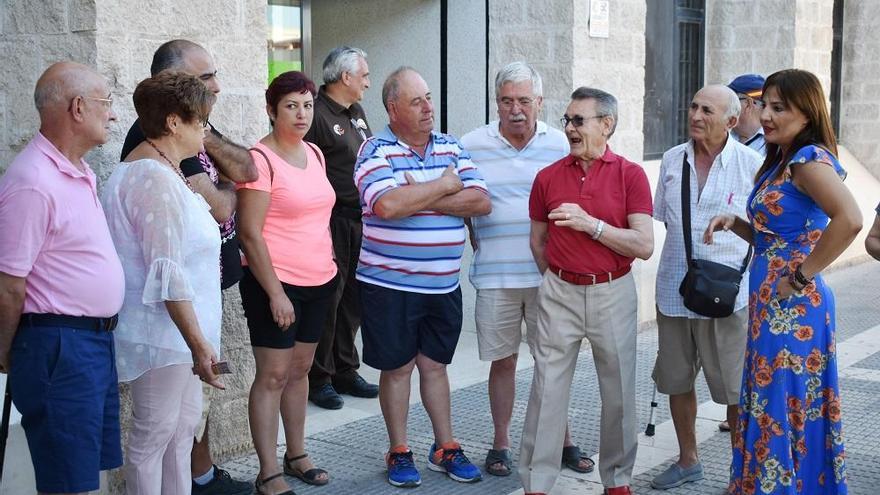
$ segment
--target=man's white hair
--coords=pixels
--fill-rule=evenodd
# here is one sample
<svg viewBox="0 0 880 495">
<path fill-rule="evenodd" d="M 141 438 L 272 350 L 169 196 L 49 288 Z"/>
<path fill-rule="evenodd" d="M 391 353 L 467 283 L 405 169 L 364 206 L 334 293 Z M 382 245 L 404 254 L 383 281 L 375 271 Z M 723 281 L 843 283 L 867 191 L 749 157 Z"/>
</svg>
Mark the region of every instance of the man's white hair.
<svg viewBox="0 0 880 495">
<path fill-rule="evenodd" d="M 324 61 L 323 66 L 323 80 L 325 84 L 330 84 L 340 80 L 344 72 L 354 73 L 359 69 L 358 64 L 361 59 L 366 60 L 367 55 L 363 50 L 356 48 L 346 46 L 342 46 L 336 48 L 330 52 Z"/>
<path fill-rule="evenodd" d="M 509 64 L 502 68 L 497 74 L 495 80 L 495 90 L 496 96 L 500 93 L 501 87 L 506 83 L 517 83 L 527 81 L 531 81 L 532 91 L 535 96 L 542 96 L 542 81 L 541 77 L 535 69 L 528 64 L 522 61 L 517 61 Z"/>
</svg>

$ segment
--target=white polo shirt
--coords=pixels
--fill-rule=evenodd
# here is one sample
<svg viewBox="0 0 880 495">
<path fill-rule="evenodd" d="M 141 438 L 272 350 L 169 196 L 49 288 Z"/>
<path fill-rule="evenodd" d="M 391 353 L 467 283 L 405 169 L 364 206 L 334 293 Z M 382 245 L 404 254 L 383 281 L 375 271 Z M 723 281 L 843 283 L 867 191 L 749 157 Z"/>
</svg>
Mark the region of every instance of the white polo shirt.
<svg viewBox="0 0 880 495">
<path fill-rule="evenodd" d="M 709 260 L 739 269 L 748 250 L 748 244 L 732 232 L 715 232 L 712 245 L 705 245 L 702 240 L 704 231 L 712 217 L 720 214 L 731 213 L 746 218 L 746 201 L 754 186 L 754 178 L 763 158 L 755 151 L 730 136 L 720 154 L 715 158 L 703 190 L 699 193 L 692 141 L 673 147 L 663 155 L 654 200 L 654 218 L 666 224 L 667 231 L 656 276 L 656 302 L 661 314 L 673 317 L 706 318 L 685 308 L 679 288 L 687 268 L 683 235 L 681 197 L 682 162 L 685 152 L 690 168 L 692 252 L 694 258 Z M 744 275 L 734 309 L 739 310 L 748 304 L 748 269 Z"/>
<path fill-rule="evenodd" d="M 500 134 L 499 121 L 496 120 L 465 135 L 461 141 L 482 173 L 490 192 L 492 211 L 490 215 L 472 218 L 472 224 L 478 244 L 470 269 L 469 278 L 476 289 L 519 288 L 538 287 L 541 282 L 541 276 L 534 261 L 529 245 L 530 222 L 528 208 L 528 202 L 533 181 L 538 171 L 569 154 L 570 148 L 566 136 L 560 131 L 541 121 L 537 122 L 535 135 L 522 150 L 517 150 Z"/>
</svg>

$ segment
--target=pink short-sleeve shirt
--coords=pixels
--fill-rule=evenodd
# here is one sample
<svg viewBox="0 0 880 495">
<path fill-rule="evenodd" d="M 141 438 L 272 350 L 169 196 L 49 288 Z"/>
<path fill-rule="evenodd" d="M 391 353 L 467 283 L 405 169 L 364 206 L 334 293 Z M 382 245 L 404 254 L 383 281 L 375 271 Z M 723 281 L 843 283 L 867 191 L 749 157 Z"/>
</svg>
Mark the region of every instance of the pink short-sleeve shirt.
<svg viewBox="0 0 880 495">
<path fill-rule="evenodd" d="M 239 189 L 253 189 L 270 193 L 270 202 L 262 231 L 276 275 L 282 282 L 303 287 L 323 285 L 333 278 L 337 273 L 329 227 L 330 216 L 337 197 L 328 179 L 317 147 L 307 143 L 307 166 L 303 169 L 292 166 L 263 144 L 259 143 L 254 146 L 264 152 L 271 162 L 272 175 L 264 157 L 256 152 L 250 152 L 260 175 L 257 181 L 237 185 Z"/>
<path fill-rule="evenodd" d="M 124 293 L 124 278 L 121 264 L 111 239 L 103 210 L 97 196 L 95 175 L 86 163 L 82 161 L 85 172 L 80 171 L 44 136 L 39 132 L 14 160 L 0 180 L 0 272 L 13 276 L 26 278 L 26 292 L 23 313 L 46 313 L 76 316 L 108 317 L 116 314 L 121 307 Z"/>
</svg>

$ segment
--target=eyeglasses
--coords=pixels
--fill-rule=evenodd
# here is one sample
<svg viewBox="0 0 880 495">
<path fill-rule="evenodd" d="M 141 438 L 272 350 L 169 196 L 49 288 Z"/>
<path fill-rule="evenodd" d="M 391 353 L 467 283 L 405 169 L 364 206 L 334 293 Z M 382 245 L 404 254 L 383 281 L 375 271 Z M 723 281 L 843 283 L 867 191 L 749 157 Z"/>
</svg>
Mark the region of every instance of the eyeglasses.
<svg viewBox="0 0 880 495">
<path fill-rule="evenodd" d="M 90 96 L 80 95 L 81 98 L 95 101 L 99 101 L 103 103 L 107 108 L 112 107 L 113 101 L 112 95 L 106 98 L 94 97 Z"/>
<path fill-rule="evenodd" d="M 606 117 L 609 115 L 605 114 L 604 115 L 600 115 L 585 117 L 578 115 L 573 117 L 569 117 L 566 115 L 562 116 L 559 121 L 563 129 L 570 123 L 576 128 L 583 126 L 586 121 L 593 119 L 601 119 Z"/>
<path fill-rule="evenodd" d="M 765 106 L 765 102 L 762 99 L 758 98 L 754 98 L 747 96 L 738 96 L 738 100 L 741 102 L 745 102 L 746 101 L 751 100 L 754 102 L 755 106 L 761 109 Z"/>
</svg>

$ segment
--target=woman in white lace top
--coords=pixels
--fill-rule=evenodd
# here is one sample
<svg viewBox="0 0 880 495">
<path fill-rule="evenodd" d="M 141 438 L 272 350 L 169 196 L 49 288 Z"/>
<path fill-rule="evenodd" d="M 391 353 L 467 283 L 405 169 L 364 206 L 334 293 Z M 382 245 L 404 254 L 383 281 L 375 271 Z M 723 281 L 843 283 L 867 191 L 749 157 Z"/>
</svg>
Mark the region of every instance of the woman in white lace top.
<svg viewBox="0 0 880 495">
<path fill-rule="evenodd" d="M 202 397 L 200 379 L 218 388 L 224 387 L 212 370 L 220 345 L 221 303 L 219 264 L 220 236 L 205 199 L 192 191 L 179 169 L 180 159 L 195 155 L 201 147 L 208 114 L 216 98 L 199 79 L 182 73 L 166 72 L 140 82 L 134 93 L 134 104 L 147 141 L 135 148 L 113 173 L 103 189 L 102 200 L 112 237 L 125 272 L 125 296 L 115 335 L 118 374 L 121 382 L 131 382 L 133 422 L 127 443 L 125 473 L 128 494 L 188 493 L 191 487 L 190 454 L 194 432 L 201 417 Z"/>
</svg>

